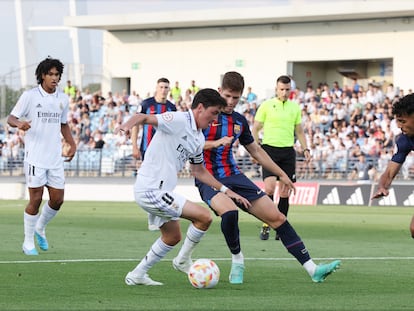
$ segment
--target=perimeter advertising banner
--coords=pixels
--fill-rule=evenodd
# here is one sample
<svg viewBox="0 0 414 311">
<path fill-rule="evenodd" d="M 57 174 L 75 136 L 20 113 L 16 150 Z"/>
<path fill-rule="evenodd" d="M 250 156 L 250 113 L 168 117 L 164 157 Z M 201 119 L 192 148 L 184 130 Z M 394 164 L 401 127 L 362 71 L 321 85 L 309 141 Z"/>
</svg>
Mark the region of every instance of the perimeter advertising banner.
<svg viewBox="0 0 414 311">
<path fill-rule="evenodd" d="M 289 203 L 293 205 L 317 205 L 318 190 L 319 184 L 315 182 L 304 183 L 302 182 L 295 183 L 296 190 L 296 194 L 290 196 Z M 275 191 L 274 199 L 277 204 L 279 197 L 278 192 L 279 188 L 277 184 Z M 254 183 L 264 190 L 264 183 L 260 181 Z"/>
<path fill-rule="evenodd" d="M 393 185 L 389 190 L 389 195 L 380 199 L 374 200 L 371 203 L 372 206 L 405 206 L 410 207 L 414 206 L 414 189 L 413 185 Z"/>
<path fill-rule="evenodd" d="M 318 205 L 363 205 L 370 206 L 370 201 L 372 185 L 368 184 L 342 185 L 330 185 L 320 184 L 317 202 Z"/>
<path fill-rule="evenodd" d="M 314 182 L 297 182 L 295 185 L 297 190 L 295 195 L 291 195 L 289 202 L 293 205 L 341 205 L 364 206 L 399 206 L 414 207 L 414 186 L 407 184 L 395 184 L 390 188 L 388 196 L 380 199 L 372 200 L 370 199 L 377 186 L 371 183 L 336 183 L 330 184 Z M 256 183 L 261 189 L 264 189 L 264 183 L 258 180 Z M 276 186 L 275 197 L 276 204 L 279 198 L 278 193 L 278 186 Z"/>
</svg>

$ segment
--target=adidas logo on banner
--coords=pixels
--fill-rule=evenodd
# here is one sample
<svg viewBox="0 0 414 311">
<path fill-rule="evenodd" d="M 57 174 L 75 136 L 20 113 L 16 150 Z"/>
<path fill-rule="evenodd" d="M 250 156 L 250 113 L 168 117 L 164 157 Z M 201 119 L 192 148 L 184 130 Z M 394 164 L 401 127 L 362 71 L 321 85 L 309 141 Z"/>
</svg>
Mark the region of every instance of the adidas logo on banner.
<svg viewBox="0 0 414 311">
<path fill-rule="evenodd" d="M 406 206 L 413 206 L 414 204 L 414 192 L 412 192 L 408 197 L 407 199 L 403 201 L 403 205 Z"/>
<path fill-rule="evenodd" d="M 380 199 L 378 202 L 378 205 L 383 206 L 391 205 L 396 206 L 397 204 L 395 192 L 393 188 L 392 187 L 389 191 L 389 195 Z"/>
<path fill-rule="evenodd" d="M 328 194 L 326 198 L 324 200 L 323 198 L 322 204 L 340 204 L 340 200 L 338 191 L 337 187 L 334 187 Z"/>
<path fill-rule="evenodd" d="M 352 194 L 348 200 L 346 200 L 346 204 L 349 205 L 364 205 L 364 201 L 361 188 L 357 188 L 353 194 L 352 192 Z"/>
</svg>

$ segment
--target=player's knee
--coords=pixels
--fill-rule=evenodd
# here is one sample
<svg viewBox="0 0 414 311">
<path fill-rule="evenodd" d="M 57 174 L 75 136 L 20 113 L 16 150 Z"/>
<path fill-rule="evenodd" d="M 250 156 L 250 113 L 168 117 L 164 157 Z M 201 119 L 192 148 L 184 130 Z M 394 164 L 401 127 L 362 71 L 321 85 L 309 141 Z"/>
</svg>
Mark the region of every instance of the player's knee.
<svg viewBox="0 0 414 311">
<path fill-rule="evenodd" d="M 278 210 L 277 211 L 277 215 L 276 213 L 275 217 L 271 223 L 268 224 L 273 228 L 277 228 L 278 227 L 286 221 L 286 217 L 283 213 Z"/>
<path fill-rule="evenodd" d="M 206 212 L 201 215 L 200 216 L 200 226 L 203 228 L 200 228 L 201 230 L 206 231 L 210 226 L 213 220 L 212 216 L 210 212 L 211 211 L 206 210 Z"/>
<path fill-rule="evenodd" d="M 62 199 L 64 198 L 56 200 L 51 200 L 49 201 L 49 205 L 52 209 L 57 210 L 59 210 L 62 205 L 64 200 Z"/>
<path fill-rule="evenodd" d="M 162 236 L 162 241 L 166 244 L 170 246 L 174 246 L 178 244 L 181 241 L 182 237 L 181 232 L 170 232 L 167 234 Z"/>
</svg>

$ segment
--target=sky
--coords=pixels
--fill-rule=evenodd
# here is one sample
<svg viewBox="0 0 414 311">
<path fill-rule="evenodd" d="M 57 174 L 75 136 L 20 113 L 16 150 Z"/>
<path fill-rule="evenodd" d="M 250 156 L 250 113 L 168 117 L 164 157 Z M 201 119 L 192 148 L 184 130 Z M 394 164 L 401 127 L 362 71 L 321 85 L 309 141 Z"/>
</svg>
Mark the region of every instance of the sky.
<svg viewBox="0 0 414 311">
<path fill-rule="evenodd" d="M 52 27 L 63 26 L 64 17 L 69 15 L 69 0 L 20 0 L 22 9 L 24 35 L 25 39 L 26 63 L 29 73 L 28 84 L 35 84 L 34 72 L 38 63 L 49 55 L 60 59 L 65 65 L 64 78 L 68 78 L 73 71 L 73 55 L 70 34 L 68 30 L 50 30 L 44 31 L 34 30 L 33 27 L 47 26 Z M 253 6 L 285 3 L 289 0 L 210 0 L 206 1 L 190 0 L 177 1 L 173 0 L 76 0 L 77 15 L 94 15 L 117 14 L 179 10 L 243 7 L 255 7 Z M 0 0 L 0 34 L 3 44 L 0 60 L 0 84 L 5 83 L 14 88 L 20 88 L 20 75 L 19 48 L 17 34 L 15 0 Z M 86 81 L 97 79 L 102 67 L 102 30 L 87 30 L 83 29 L 79 31 L 80 53 L 80 62 L 85 65 L 85 69 L 88 73 Z"/>
</svg>

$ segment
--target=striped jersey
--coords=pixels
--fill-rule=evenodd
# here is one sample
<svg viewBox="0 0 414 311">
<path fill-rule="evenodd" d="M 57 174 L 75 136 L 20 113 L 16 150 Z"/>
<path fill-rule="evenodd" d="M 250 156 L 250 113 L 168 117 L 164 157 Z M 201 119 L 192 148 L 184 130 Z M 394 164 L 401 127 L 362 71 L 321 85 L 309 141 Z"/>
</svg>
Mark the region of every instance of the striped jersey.
<svg viewBox="0 0 414 311">
<path fill-rule="evenodd" d="M 167 100 L 165 104 L 156 102 L 155 97 L 151 97 L 146 99 L 142 103 L 142 108 L 141 113 L 154 115 L 155 114 L 161 114 L 168 111 L 177 111 L 175 104 Z M 140 150 L 143 158 L 150 142 L 155 133 L 156 129 L 151 125 L 144 124 L 143 127 L 142 137 L 140 146 Z"/>
<path fill-rule="evenodd" d="M 238 167 L 233 154 L 233 145 L 238 140 L 243 146 L 248 145 L 254 142 L 254 139 L 251 133 L 247 119 L 242 115 L 234 111 L 230 114 L 220 113 L 217 120 L 206 129 L 203 131 L 206 141 L 214 141 L 226 136 L 234 136 L 232 143 L 228 146 L 222 146 L 215 148 L 204 150 L 204 154 L 205 166 L 211 174 L 217 178 L 223 178 L 233 175 L 237 175 L 242 173 Z"/>
</svg>

